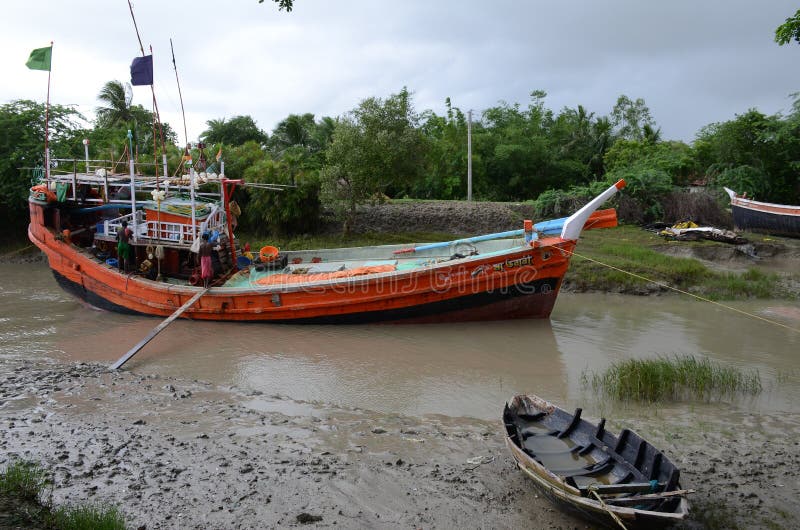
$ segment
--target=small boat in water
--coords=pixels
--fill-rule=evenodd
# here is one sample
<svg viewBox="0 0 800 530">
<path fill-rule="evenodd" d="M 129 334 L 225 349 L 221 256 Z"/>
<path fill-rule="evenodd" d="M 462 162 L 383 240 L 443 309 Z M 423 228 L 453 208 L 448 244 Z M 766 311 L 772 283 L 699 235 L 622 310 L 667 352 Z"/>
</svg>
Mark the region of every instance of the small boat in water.
<svg viewBox="0 0 800 530">
<path fill-rule="evenodd" d="M 678 468 L 661 452 L 633 431 L 625 429 L 617 436 L 605 431 L 605 418 L 596 425 L 582 419 L 580 407 L 573 415 L 536 396 L 517 395 L 506 404 L 503 414 L 507 445 L 519 467 L 532 479 L 536 487 L 553 502 L 595 523 L 618 528 L 651 528 L 667 526 L 682 520 L 688 515 L 688 503 L 684 497 L 690 490 L 680 490 Z"/>
<path fill-rule="evenodd" d="M 800 237 L 800 206 L 785 205 L 755 201 L 739 195 L 734 191 L 726 187 L 725 190 L 730 197 L 732 213 L 735 227 L 741 230 L 793 237 Z"/>
</svg>

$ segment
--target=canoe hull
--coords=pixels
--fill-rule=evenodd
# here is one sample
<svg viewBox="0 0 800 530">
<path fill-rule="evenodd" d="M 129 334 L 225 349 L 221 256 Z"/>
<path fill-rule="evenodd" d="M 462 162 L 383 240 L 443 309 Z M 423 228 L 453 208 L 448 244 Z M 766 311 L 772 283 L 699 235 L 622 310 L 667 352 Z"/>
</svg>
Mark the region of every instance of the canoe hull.
<svg viewBox="0 0 800 530">
<path fill-rule="evenodd" d="M 506 443 L 519 469 L 529 477 L 538 491 L 551 502 L 564 511 L 598 525 L 608 528 L 621 528 L 610 514 L 608 510 L 595 500 L 570 493 L 562 488 L 557 481 L 553 481 L 534 461 L 519 449 L 510 439 L 506 437 Z M 626 528 L 644 530 L 658 528 L 667 528 L 683 520 L 688 512 L 688 503 L 685 499 L 681 499 L 675 514 L 666 514 L 630 508 L 613 507 L 614 514 L 622 520 Z"/>
<path fill-rule="evenodd" d="M 664 454 L 632 431 L 625 429 L 617 436 L 605 430 L 605 419 L 594 425 L 580 418 L 580 408 L 573 415 L 535 396 L 515 396 L 505 407 L 503 417 L 506 433 L 505 441 L 518 467 L 527 474 L 541 493 L 560 507 L 593 523 L 619 529 L 618 519 L 628 528 L 655 528 L 669 526 L 684 519 L 688 514 L 688 504 L 678 483 L 679 471 Z M 599 501 L 595 495 L 600 495 L 605 501 Z"/>
</svg>

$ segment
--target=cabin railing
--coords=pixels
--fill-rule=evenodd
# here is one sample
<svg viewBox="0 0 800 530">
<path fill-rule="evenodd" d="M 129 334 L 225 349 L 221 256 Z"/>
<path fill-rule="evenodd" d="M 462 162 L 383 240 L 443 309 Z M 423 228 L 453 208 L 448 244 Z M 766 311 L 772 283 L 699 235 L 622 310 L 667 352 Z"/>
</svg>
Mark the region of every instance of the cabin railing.
<svg viewBox="0 0 800 530">
<path fill-rule="evenodd" d="M 143 211 L 136 211 L 136 219 L 137 233 L 135 237 L 136 242 L 150 242 L 181 246 L 189 246 L 194 242 L 195 234 L 191 223 L 180 223 L 160 221 L 153 219 L 147 220 Z M 217 205 L 212 205 L 212 212 L 203 222 L 198 225 L 197 234 L 201 234 L 210 231 L 218 231 L 222 233 L 226 228 L 224 213 Z M 116 240 L 117 235 L 122 228 L 122 222 L 126 220 L 130 229 L 133 225 L 133 213 L 103 221 L 103 233 L 104 239 Z"/>
</svg>

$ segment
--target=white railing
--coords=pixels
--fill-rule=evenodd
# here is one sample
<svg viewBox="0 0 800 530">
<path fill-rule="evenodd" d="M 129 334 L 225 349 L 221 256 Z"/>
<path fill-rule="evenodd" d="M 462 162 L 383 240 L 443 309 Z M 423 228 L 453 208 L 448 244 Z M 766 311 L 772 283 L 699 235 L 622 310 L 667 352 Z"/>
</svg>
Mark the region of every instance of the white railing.
<svg viewBox="0 0 800 530">
<path fill-rule="evenodd" d="M 134 237 L 136 241 L 147 241 L 160 242 L 177 245 L 191 245 L 195 238 L 195 232 L 191 223 L 160 222 L 156 220 L 146 220 L 143 211 L 136 211 L 136 218 L 137 232 Z M 224 212 L 216 205 L 212 205 L 212 211 L 204 221 L 197 228 L 197 234 L 215 230 L 222 233 L 226 230 Z M 133 214 L 128 214 L 117 218 L 105 221 L 103 234 L 109 238 L 116 239 L 118 232 L 122 229 L 122 221 L 127 221 L 129 229 L 133 227 Z"/>
<path fill-rule="evenodd" d="M 104 226 L 103 235 L 116 239 L 118 233 L 122 228 L 122 222 L 126 221 L 129 228 L 133 229 L 134 212 L 109 220 L 105 220 L 103 224 Z M 144 212 L 140 211 L 136 211 L 136 225 L 140 227 L 145 221 Z M 141 228 L 139 230 L 141 233 Z"/>
</svg>

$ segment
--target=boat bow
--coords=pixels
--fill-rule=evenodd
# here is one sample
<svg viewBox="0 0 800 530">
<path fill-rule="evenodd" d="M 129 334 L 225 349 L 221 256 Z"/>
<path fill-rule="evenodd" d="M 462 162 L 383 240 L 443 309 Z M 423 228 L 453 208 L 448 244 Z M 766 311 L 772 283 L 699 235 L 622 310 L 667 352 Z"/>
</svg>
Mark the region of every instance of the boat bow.
<svg viewBox="0 0 800 530">
<path fill-rule="evenodd" d="M 564 222 L 561 234 L 561 238 L 567 240 L 574 240 L 578 239 L 585 224 L 593 213 L 605 202 L 620 190 L 626 186 L 626 182 L 622 178 L 620 180 L 592 200 L 572 215 Z"/>
</svg>

